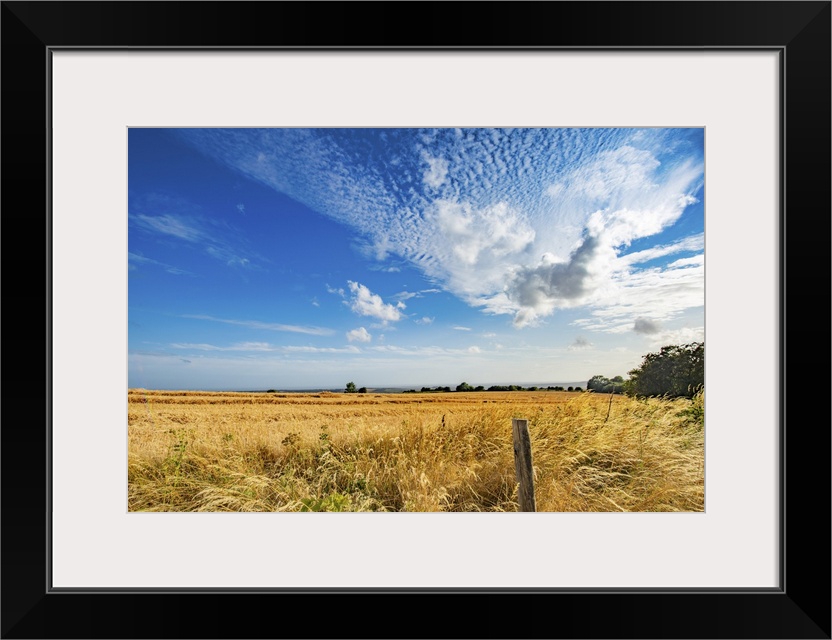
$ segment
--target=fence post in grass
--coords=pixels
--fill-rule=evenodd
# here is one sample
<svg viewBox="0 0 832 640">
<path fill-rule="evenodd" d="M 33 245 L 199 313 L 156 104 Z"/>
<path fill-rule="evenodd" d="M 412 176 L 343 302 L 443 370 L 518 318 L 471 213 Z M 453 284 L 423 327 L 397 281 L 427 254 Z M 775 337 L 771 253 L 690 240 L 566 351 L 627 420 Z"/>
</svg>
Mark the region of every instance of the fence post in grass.
<svg viewBox="0 0 832 640">
<path fill-rule="evenodd" d="M 518 499 L 521 511 L 532 512 L 536 511 L 530 438 L 528 428 L 528 420 L 512 418 L 512 426 L 516 476 L 518 484 Z"/>
</svg>

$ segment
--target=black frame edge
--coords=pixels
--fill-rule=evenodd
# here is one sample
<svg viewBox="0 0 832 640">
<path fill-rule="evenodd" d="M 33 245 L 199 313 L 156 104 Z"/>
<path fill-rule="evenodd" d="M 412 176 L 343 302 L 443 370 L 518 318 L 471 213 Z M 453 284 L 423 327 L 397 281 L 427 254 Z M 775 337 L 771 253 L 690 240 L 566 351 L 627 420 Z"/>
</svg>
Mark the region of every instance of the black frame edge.
<svg viewBox="0 0 832 640">
<path fill-rule="evenodd" d="M 246 619 L 243 610 L 288 611 L 317 620 L 310 637 L 432 637 L 437 620 L 417 613 L 460 604 L 448 602 L 466 593 L 405 592 L 250 593 L 245 604 L 230 593 L 48 593 L 46 544 L 51 518 L 46 502 L 50 463 L 51 390 L 50 239 L 51 185 L 48 95 L 50 47 L 167 46 L 257 45 L 390 47 L 370 25 L 371 3 L 201 3 L 202 19 L 193 20 L 194 2 L 2 2 L 2 126 L 4 228 L 2 289 L 7 311 L 2 330 L 10 345 L 30 344 L 25 357 L 9 347 L 3 368 L 6 429 L 2 430 L 0 504 L 6 516 L 0 541 L 0 589 L 3 638 L 196 637 L 278 637 L 283 626 L 270 615 Z M 792 425 L 791 447 L 787 449 L 785 425 L 781 433 L 781 489 L 791 509 L 782 513 L 784 591 L 648 593 L 467 593 L 464 599 L 476 609 L 509 611 L 521 594 L 524 607 L 552 613 L 555 628 L 541 632 L 494 620 L 467 621 L 453 634 L 462 637 L 613 637 L 830 638 L 829 538 L 830 534 L 829 431 L 795 385 L 811 369 L 819 351 L 829 352 L 828 338 L 800 350 L 804 319 L 818 317 L 818 302 L 793 293 L 807 274 L 829 292 L 830 186 L 830 2 L 749 2 L 643 2 L 482 3 L 481 13 L 460 31 L 436 22 L 446 13 L 448 3 L 432 5 L 423 20 L 416 20 L 397 36 L 403 45 L 448 47 L 617 46 L 785 47 L 780 64 L 787 83 L 781 95 L 781 181 L 788 189 L 781 192 L 781 224 L 781 423 Z M 405 612 L 408 629 L 371 629 L 367 618 L 351 623 L 326 609 L 339 601 L 380 611 L 388 607 Z M 280 5 L 280 14 L 293 25 L 269 30 L 257 21 L 275 10 L 264 5 Z M 15 215 L 18 206 L 31 201 L 46 204 L 47 215 Z M 46 429 L 25 415 L 30 404 L 45 406 Z M 821 514 L 799 508 L 808 486 L 812 504 L 824 506 Z M 605 9 L 608 22 L 585 25 L 600 8 Z M 552 13 L 574 26 L 550 29 Z M 321 22 L 321 4 L 331 9 L 332 21 Z M 823 331 L 830 323 L 828 304 L 820 316 Z M 180 616 L 172 628 L 157 621 Z M 787 369 L 793 392 L 786 404 Z M 786 302 L 794 322 L 786 326 Z M 683 24 L 674 36 L 668 27 Z"/>
</svg>

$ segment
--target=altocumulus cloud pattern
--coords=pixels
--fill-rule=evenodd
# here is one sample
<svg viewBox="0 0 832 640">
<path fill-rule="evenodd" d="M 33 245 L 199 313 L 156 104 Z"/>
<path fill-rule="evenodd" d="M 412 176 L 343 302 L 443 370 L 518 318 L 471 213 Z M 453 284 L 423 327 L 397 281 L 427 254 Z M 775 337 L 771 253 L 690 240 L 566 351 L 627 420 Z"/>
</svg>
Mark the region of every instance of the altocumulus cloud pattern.
<svg viewBox="0 0 832 640">
<path fill-rule="evenodd" d="M 183 129 L 178 134 L 191 146 L 241 174 L 290 197 L 354 230 L 368 258 L 382 263 L 394 257 L 419 269 L 430 282 L 487 314 L 511 314 L 515 328 L 534 326 L 560 309 L 588 306 L 595 311 L 582 324 L 587 329 L 614 331 L 633 330 L 647 331 L 651 325 L 703 304 L 703 225 L 673 229 L 689 206 L 701 202 L 704 177 L 704 131 L 698 129 Z M 668 262 L 665 258 L 684 252 L 684 258 Z M 639 243 L 650 236 L 661 242 Z"/>
</svg>

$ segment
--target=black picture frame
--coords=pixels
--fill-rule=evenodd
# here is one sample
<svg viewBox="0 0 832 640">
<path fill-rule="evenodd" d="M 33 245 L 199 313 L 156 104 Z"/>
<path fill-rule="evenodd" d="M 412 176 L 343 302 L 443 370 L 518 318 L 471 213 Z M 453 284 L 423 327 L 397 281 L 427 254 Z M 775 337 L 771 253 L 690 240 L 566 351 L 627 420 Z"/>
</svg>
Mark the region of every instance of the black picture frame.
<svg viewBox="0 0 832 640">
<path fill-rule="evenodd" d="M 830 442 L 828 385 L 807 384 L 829 351 L 830 230 L 830 2 L 428 2 L 416 3 L 306 2 L 3 2 L 2 7 L 2 293 L 5 310 L 1 331 L 7 349 L 2 364 L 3 429 L 0 433 L 2 531 L 0 568 L 2 638 L 504 637 L 516 638 L 830 638 Z M 781 99 L 781 368 L 781 585 L 773 590 L 561 591 L 317 590 L 290 592 L 211 590 L 204 592 L 55 592 L 49 587 L 50 379 L 50 184 L 49 113 L 50 51 L 66 47 L 86 49 L 163 48 L 205 49 L 218 48 L 462 48 L 471 50 L 544 48 L 609 49 L 778 50 L 783 84 Z"/>
</svg>

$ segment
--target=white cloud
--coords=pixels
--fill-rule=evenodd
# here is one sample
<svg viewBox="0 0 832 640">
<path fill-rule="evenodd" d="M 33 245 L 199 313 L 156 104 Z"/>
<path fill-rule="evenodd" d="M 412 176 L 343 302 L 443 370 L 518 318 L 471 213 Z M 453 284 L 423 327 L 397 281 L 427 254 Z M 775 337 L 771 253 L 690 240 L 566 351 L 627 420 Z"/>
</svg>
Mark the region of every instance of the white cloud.
<svg viewBox="0 0 832 640">
<path fill-rule="evenodd" d="M 258 352 L 266 352 L 279 350 L 280 348 L 264 342 L 245 342 L 228 345 L 224 347 L 205 343 L 173 343 L 169 346 L 176 349 L 198 350 L 205 351 L 235 351 Z"/>
<path fill-rule="evenodd" d="M 651 130 L 522 128 L 513 130 L 473 129 L 397 130 L 372 143 L 391 150 L 391 156 L 358 155 L 355 144 L 370 144 L 360 136 L 339 130 L 289 129 L 250 131 L 237 129 L 185 130 L 182 134 L 199 148 L 249 176 L 352 228 L 380 261 L 391 254 L 421 270 L 431 282 L 488 314 L 513 314 L 515 327 L 533 326 L 560 309 L 586 306 L 603 314 L 605 305 L 622 311 L 621 292 L 640 296 L 635 283 L 625 283 L 635 265 L 682 249 L 681 244 L 623 254 L 634 241 L 654 235 L 674 224 L 694 198 L 703 181 L 702 148 L 682 131 Z M 394 315 L 387 306 L 354 301 L 354 311 L 373 316 Z M 688 298 L 671 297 L 661 313 L 675 314 L 688 307 Z M 693 267 L 691 258 L 682 258 L 679 268 Z M 632 327 L 635 315 L 617 322 Z M 683 306 L 671 309 L 671 300 L 679 300 Z"/>
<path fill-rule="evenodd" d="M 195 225 L 193 221 L 187 218 L 170 215 L 164 215 L 152 216 L 139 214 L 132 217 L 141 228 L 182 239 L 191 242 L 198 242 L 206 239 L 207 235 Z"/>
<path fill-rule="evenodd" d="M 273 349 L 272 345 L 268 343 L 262 342 L 243 342 L 233 344 L 230 348 L 235 350 L 248 351 L 269 351 Z"/>
<path fill-rule="evenodd" d="M 623 193 L 648 189 L 655 186 L 653 174 L 660 164 L 650 151 L 625 145 L 615 149 L 603 151 L 591 162 L 578 167 L 569 174 L 564 181 L 553 184 L 547 192 L 555 198 L 567 191 L 578 197 L 584 197 L 596 203 L 602 203 L 618 197 Z"/>
<path fill-rule="evenodd" d="M 589 349 L 593 347 L 592 343 L 586 339 L 582 337 L 577 337 L 575 340 L 568 348 L 570 351 L 581 350 Z"/>
<path fill-rule="evenodd" d="M 453 200 L 437 200 L 428 207 L 424 215 L 432 230 L 423 240 L 425 258 L 420 260 L 420 265 L 430 278 L 443 283 L 452 292 L 468 301 L 501 290 L 508 268 L 514 263 L 525 260 L 525 253 L 531 246 L 535 238 L 535 231 L 521 213 L 503 201 L 481 208 L 474 207 L 470 203 Z"/>
<path fill-rule="evenodd" d="M 479 346 L 472 346 L 464 348 L 448 348 L 436 346 L 402 347 L 388 344 L 369 347 L 369 350 L 381 353 L 393 354 L 405 356 L 433 357 L 450 356 L 462 356 L 472 354 L 483 353 Z"/>
<path fill-rule="evenodd" d="M 433 323 L 435 318 L 426 316 L 421 318 L 414 321 L 418 324 L 427 325 L 429 325 Z"/>
<path fill-rule="evenodd" d="M 245 204 L 241 203 L 240 203 L 235 206 L 240 213 L 245 214 Z"/>
<path fill-rule="evenodd" d="M 415 298 L 422 298 L 427 293 L 440 293 L 442 290 L 435 288 L 430 288 L 414 292 L 404 291 L 395 294 L 391 297 L 403 301 Z"/>
<path fill-rule="evenodd" d="M 401 310 L 405 308 L 404 303 L 398 302 L 395 306 L 390 304 L 384 303 L 380 296 L 371 292 L 365 285 L 352 281 L 348 281 L 349 288 L 353 296 L 349 304 L 351 309 L 356 313 L 360 315 L 373 317 L 385 323 L 399 321 L 402 317 Z"/>
<path fill-rule="evenodd" d="M 699 234 L 687 237 L 670 245 L 658 245 L 645 250 L 622 255 L 619 258 L 622 267 L 642 263 L 676 253 L 689 251 L 692 252 L 704 250 L 704 234 Z"/>
<path fill-rule="evenodd" d="M 176 349 L 203 350 L 201 351 L 217 351 L 224 349 L 221 347 L 205 343 L 172 343 L 169 347 Z"/>
<path fill-rule="evenodd" d="M 463 331 L 471 331 L 471 329 L 470 327 L 460 326 L 454 326 L 452 327 L 454 330 Z"/>
<path fill-rule="evenodd" d="M 145 257 L 145 256 L 129 252 L 128 255 L 128 266 L 129 270 L 136 270 L 138 264 L 158 266 L 167 272 L 173 275 L 184 275 L 193 276 L 193 273 L 166 263 Z"/>
<path fill-rule="evenodd" d="M 680 345 L 704 341 L 704 327 L 685 327 L 679 329 L 664 331 L 657 334 L 651 338 L 650 343 L 652 349 L 658 351 L 661 347 L 671 345 Z"/>
<path fill-rule="evenodd" d="M 667 265 L 667 269 L 673 269 L 691 267 L 696 267 L 704 265 L 704 253 L 691 257 L 679 259 Z"/>
<path fill-rule="evenodd" d="M 553 256 L 546 254 L 535 268 L 518 268 L 506 288 L 507 297 L 518 306 L 514 320 L 515 327 L 522 327 L 536 324 L 539 318 L 550 315 L 556 308 L 562 308 L 582 304 L 597 285 L 597 280 L 607 275 L 611 271 L 603 266 L 615 260 L 615 255 L 613 249 L 596 238 L 588 237 L 572 254 L 567 261 L 555 262 Z"/>
<path fill-rule="evenodd" d="M 703 263 L 696 261 L 689 266 L 681 268 L 653 268 L 615 275 L 594 293 L 588 304 L 590 316 L 574 321 L 577 325 L 592 330 L 608 331 L 614 333 L 624 333 L 634 330 L 636 318 L 644 318 L 656 324 L 670 321 L 687 311 L 703 307 L 705 280 Z"/>
<path fill-rule="evenodd" d="M 435 158 L 424 152 L 422 158 L 428 163 L 428 168 L 423 174 L 423 180 L 426 185 L 434 189 L 438 188 L 444 183 L 448 173 L 448 162 L 441 158 Z"/>
<path fill-rule="evenodd" d="M 206 253 L 219 260 L 225 262 L 228 266 L 251 267 L 253 266 L 249 259 L 239 255 L 228 247 L 222 246 L 209 246 L 205 248 Z"/>
<path fill-rule="evenodd" d="M 372 338 L 371 334 L 363 327 L 359 327 L 350 331 L 345 334 L 349 342 L 357 341 L 358 342 L 370 342 Z"/>
<path fill-rule="evenodd" d="M 338 295 L 341 297 L 345 297 L 345 292 L 343 288 L 336 288 L 332 287 L 327 284 L 328 285 L 325 285 L 327 292 L 333 294 Z"/>
<path fill-rule="evenodd" d="M 130 220 L 141 229 L 147 232 L 173 237 L 200 246 L 210 256 L 224 262 L 229 266 L 255 268 L 251 259 L 264 260 L 260 257 L 235 247 L 232 240 L 233 236 L 229 229 L 224 229 L 222 235 L 211 232 L 206 224 L 197 217 L 171 214 L 155 215 L 136 214 L 130 216 Z"/>
<path fill-rule="evenodd" d="M 267 352 L 290 353 L 335 354 L 347 354 L 362 353 L 357 347 L 351 345 L 342 348 L 317 347 L 308 345 L 300 346 L 292 346 L 274 345 L 263 342 L 244 342 L 223 346 L 204 343 L 173 343 L 168 346 L 172 348 L 181 350 L 223 352 Z"/>
<path fill-rule="evenodd" d="M 343 348 L 327 348 L 308 346 L 291 346 L 281 347 L 281 351 L 292 353 L 360 353 L 361 351 L 356 347 L 351 345 Z"/>
<path fill-rule="evenodd" d="M 291 325 L 276 323 L 269 323 L 253 320 L 222 319 L 206 315 L 192 315 L 188 314 L 180 316 L 186 318 L 211 321 L 257 329 L 273 331 L 281 331 L 313 335 L 325 336 L 335 334 L 334 330 L 327 328 L 311 326 Z"/>
<path fill-rule="evenodd" d="M 631 265 L 680 251 L 693 250 L 701 243 L 701 234 L 674 245 L 654 248 L 618 258 L 618 251 L 635 240 L 655 234 L 677 220 L 687 206 L 696 200 L 685 193 L 701 173 L 701 167 L 688 162 L 671 171 L 661 184 L 656 183 L 653 174 L 658 165 L 651 153 L 625 148 L 601 157 L 597 162 L 578 170 L 555 190 L 565 200 L 572 203 L 583 201 L 584 206 L 606 205 L 594 210 L 587 220 L 585 235 L 564 260 L 550 253 L 545 254 L 536 266 L 516 268 L 505 291 L 507 299 L 515 308 L 514 325 L 520 327 L 537 324 L 540 318 L 551 315 L 556 309 L 588 305 L 603 306 L 604 294 L 615 277 L 624 280 L 632 277 Z M 631 281 L 627 288 L 635 289 Z M 615 299 L 605 298 L 615 304 Z"/>
<path fill-rule="evenodd" d="M 633 329 L 637 333 L 648 335 L 658 333 L 660 329 L 659 323 L 653 321 L 647 318 L 640 317 L 635 319 Z"/>
</svg>

